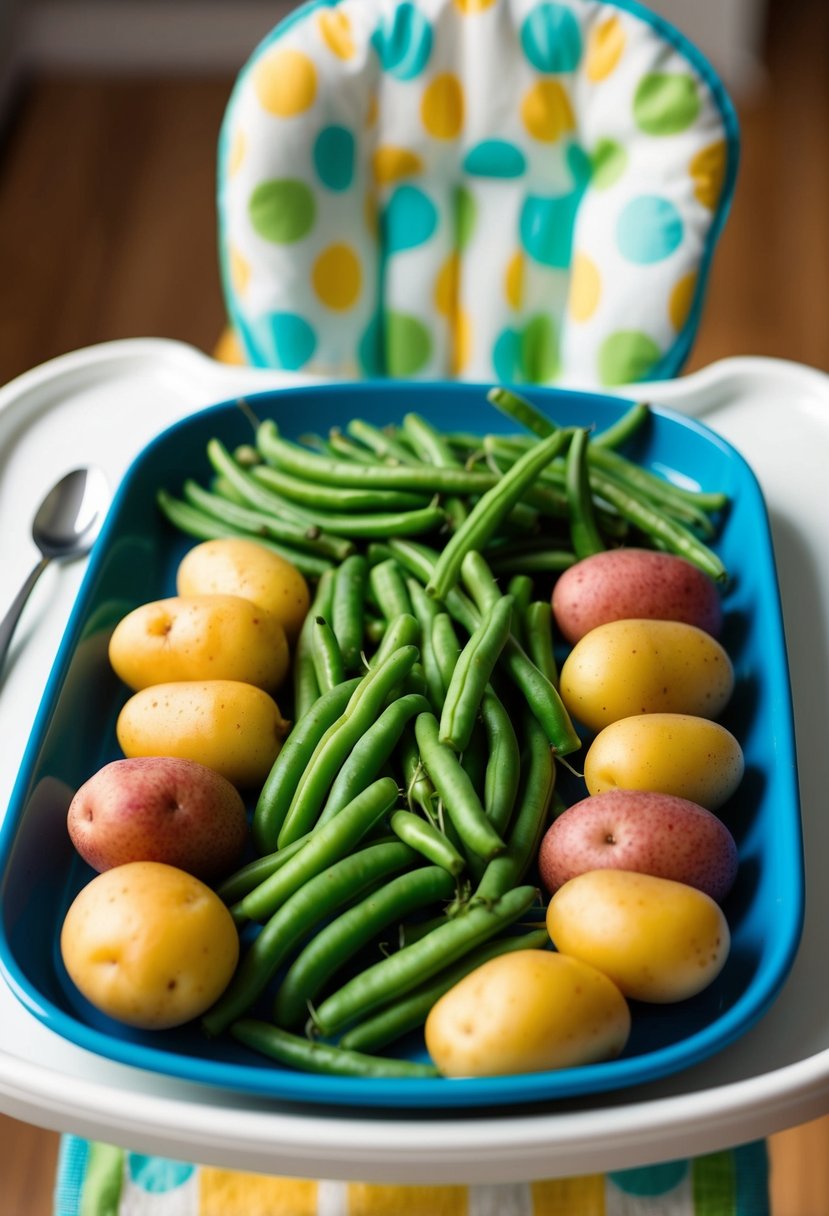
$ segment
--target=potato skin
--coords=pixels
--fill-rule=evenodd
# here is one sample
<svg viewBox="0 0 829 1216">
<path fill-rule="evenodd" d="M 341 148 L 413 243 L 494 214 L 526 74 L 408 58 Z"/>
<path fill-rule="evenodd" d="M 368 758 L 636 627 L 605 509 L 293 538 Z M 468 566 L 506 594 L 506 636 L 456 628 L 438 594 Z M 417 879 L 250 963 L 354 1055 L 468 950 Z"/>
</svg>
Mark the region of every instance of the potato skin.
<svg viewBox="0 0 829 1216">
<path fill-rule="evenodd" d="M 732 834 L 720 819 L 702 806 L 682 798 L 656 792 L 616 789 L 588 797 L 572 805 L 555 820 L 543 837 L 538 856 L 539 873 L 547 892 L 554 892 L 572 878 L 591 870 L 610 868 L 641 872 L 694 886 L 721 903 L 733 885 L 738 871 L 738 850 Z"/>
<path fill-rule="evenodd" d="M 276 703 L 268 694 L 252 685 L 236 681 L 211 680 L 207 681 L 186 681 L 156 685 L 135 693 L 122 708 L 116 724 L 118 742 L 125 756 L 173 756 L 196 761 L 216 771 L 240 789 L 263 784 L 280 749 L 288 727 Z"/>
<path fill-rule="evenodd" d="M 572 645 L 598 625 L 623 618 L 640 618 L 674 620 L 697 626 L 717 638 L 722 629 L 722 605 L 716 584 L 693 564 L 676 555 L 647 549 L 621 548 L 599 553 L 581 560 L 560 575 L 553 590 L 552 605 L 558 630 Z"/>
<path fill-rule="evenodd" d="M 245 597 L 273 615 L 282 625 L 290 645 L 294 644 L 310 605 L 310 591 L 304 576 L 293 565 L 254 540 L 230 538 L 220 538 L 200 543 L 187 552 L 178 567 L 176 583 L 178 595 L 230 594 Z"/>
<path fill-rule="evenodd" d="M 696 715 L 652 713 L 627 717 L 609 724 L 593 740 L 584 759 L 584 776 L 589 794 L 599 794 L 611 789 L 650 790 L 685 798 L 712 811 L 719 809 L 736 791 L 744 772 L 744 757 L 739 743 L 732 733 L 720 724 Z"/>
<path fill-rule="evenodd" d="M 495 957 L 469 974 L 439 999 L 430 1011 L 425 1026 L 426 1046 L 438 1070 L 447 1077 L 506 1075 L 570 1067 L 614 1058 L 624 1049 L 630 1030 L 630 1015 L 627 1004 L 616 986 L 607 977 L 579 960 L 547 951 L 525 950 Z"/>
<path fill-rule="evenodd" d="M 138 861 L 102 872 L 78 893 L 65 916 L 60 937 L 61 954 L 69 976 L 84 996 L 102 1012 L 129 1025 L 144 1029 L 162 1029 L 180 1025 L 200 1015 L 218 999 L 233 974 L 239 955 L 239 937 L 228 909 L 210 888 L 186 872 L 161 863 Z"/>
<path fill-rule="evenodd" d="M 284 628 L 276 617 L 241 596 L 216 594 L 171 597 L 142 605 L 123 618 L 115 628 L 109 646 L 110 663 L 119 678 L 135 691 L 157 684 L 184 680 L 231 679 L 255 685 L 267 691 L 277 690 L 289 668 L 289 650 Z"/>
<path fill-rule="evenodd" d="M 680 622 L 644 619 L 623 619 L 598 626 L 578 641 L 563 663 L 560 675 L 560 692 L 568 713 L 595 733 L 620 718 L 649 713 L 682 713 L 715 719 L 725 707 L 734 689 L 734 673 L 730 658 L 720 643 L 698 627 Z"/>
<path fill-rule="evenodd" d="M 716 902 L 695 888 L 663 878 L 619 870 L 592 870 L 568 881 L 553 895 L 547 910 L 547 929 L 557 949 L 592 965 L 610 977 L 626 997 L 653 1003 L 671 1003 L 689 998 L 709 986 L 724 966 L 730 947 L 730 934 L 726 918 Z"/>
</svg>

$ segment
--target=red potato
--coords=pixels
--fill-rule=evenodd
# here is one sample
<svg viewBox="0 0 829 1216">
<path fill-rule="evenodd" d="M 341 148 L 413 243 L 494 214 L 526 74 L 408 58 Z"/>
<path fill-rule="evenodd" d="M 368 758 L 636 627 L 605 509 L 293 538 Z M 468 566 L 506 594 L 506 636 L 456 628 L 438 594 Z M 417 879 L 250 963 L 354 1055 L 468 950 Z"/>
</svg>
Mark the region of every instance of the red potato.
<svg viewBox="0 0 829 1216">
<path fill-rule="evenodd" d="M 207 882 L 229 872 L 240 860 L 248 829 L 245 807 L 239 792 L 226 778 L 197 762 L 178 758 L 154 756 L 117 760 L 101 768 L 76 793 L 68 810 L 67 827 L 75 848 L 90 866 L 100 872 L 134 861 L 162 862 L 179 868 Z"/>
<path fill-rule="evenodd" d="M 582 799 L 560 815 L 546 832 L 539 851 L 538 864 L 542 883 L 551 894 L 571 879 L 591 870 L 613 869 L 636 872 L 673 880 L 696 888 L 721 903 L 735 882 L 738 864 L 737 846 L 730 832 L 717 816 L 695 803 L 681 797 L 649 791 L 614 789 Z"/>
<path fill-rule="evenodd" d="M 722 628 L 722 609 L 719 592 L 714 581 L 685 559 L 669 553 L 633 548 L 621 548 L 596 554 L 576 563 L 560 575 L 553 590 L 552 607 L 558 631 L 572 645 L 598 625 L 625 618 L 674 620 L 697 626 L 717 638 Z"/>
</svg>

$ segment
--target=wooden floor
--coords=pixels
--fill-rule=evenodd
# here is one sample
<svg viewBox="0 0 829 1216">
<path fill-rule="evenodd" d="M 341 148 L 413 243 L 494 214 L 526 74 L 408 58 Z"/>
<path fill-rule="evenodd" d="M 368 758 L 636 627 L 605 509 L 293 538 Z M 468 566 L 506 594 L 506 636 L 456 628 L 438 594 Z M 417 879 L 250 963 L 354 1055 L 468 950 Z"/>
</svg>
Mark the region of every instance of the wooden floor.
<svg viewBox="0 0 829 1216">
<path fill-rule="evenodd" d="M 121 337 L 166 336 L 210 350 L 224 322 L 215 253 L 213 185 L 216 134 L 231 82 L 76 79 L 35 80 L 26 91 L 0 147 L 0 383 L 53 356 L 89 344 Z M 743 157 L 735 204 L 714 265 L 705 315 L 690 368 L 730 355 L 761 354 L 787 358 L 829 369 L 829 73 L 826 68 L 829 27 L 828 0 L 772 0 L 768 46 L 769 85 L 765 93 L 741 109 Z M 829 1212 L 829 1117 L 771 1138 L 773 1216 L 827 1216 Z M 0 1116 L 0 1216 L 48 1216 L 57 1136 Z"/>
</svg>

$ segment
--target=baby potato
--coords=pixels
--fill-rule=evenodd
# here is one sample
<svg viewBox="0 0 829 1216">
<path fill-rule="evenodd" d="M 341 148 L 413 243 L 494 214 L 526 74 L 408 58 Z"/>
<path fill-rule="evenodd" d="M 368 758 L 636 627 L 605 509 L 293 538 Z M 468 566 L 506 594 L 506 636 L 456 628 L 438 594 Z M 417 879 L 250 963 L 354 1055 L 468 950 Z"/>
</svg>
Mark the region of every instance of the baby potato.
<svg viewBox="0 0 829 1216">
<path fill-rule="evenodd" d="M 139 1029 L 162 1029 L 177 1026 L 199 1016 L 217 1000 L 231 979 L 239 957 L 239 936 L 229 911 L 216 894 L 199 879 L 175 867 L 159 862 L 135 861 L 102 872 L 78 893 L 63 921 L 60 940 L 61 953 L 68 975 L 84 997 L 108 1016 Z"/>
<path fill-rule="evenodd" d="M 276 703 L 268 694 L 252 685 L 230 680 L 167 682 L 138 691 L 123 706 L 115 726 L 118 742 L 126 757 L 171 756 L 196 761 L 219 773 L 239 788 L 262 786 L 280 749 L 289 724 L 284 720 Z"/>
<path fill-rule="evenodd" d="M 634 618 L 609 622 L 590 631 L 573 648 L 561 667 L 560 694 L 569 713 L 591 731 L 598 731 L 618 719 L 647 713 L 682 713 L 715 719 L 728 703 L 734 687 L 734 673 L 730 658 L 720 643 L 699 627 L 680 622 Z"/>
<path fill-rule="evenodd" d="M 282 625 L 290 645 L 294 644 L 310 605 L 309 587 L 303 575 L 295 566 L 253 539 L 221 538 L 200 543 L 186 553 L 177 570 L 177 590 L 180 595 L 229 594 L 245 597 L 275 616 Z"/>
<path fill-rule="evenodd" d="M 123 618 L 115 628 L 109 644 L 109 656 L 112 667 L 121 680 L 135 691 L 156 684 L 186 680 L 227 679 L 242 681 L 272 692 L 279 687 L 289 668 L 289 652 L 284 628 L 275 616 L 241 596 L 217 594 L 171 597 L 142 605 Z"/>
<path fill-rule="evenodd" d="M 688 714 L 652 713 L 633 715 L 613 722 L 600 731 L 588 749 L 584 762 L 584 780 L 591 795 L 618 788 L 675 795 L 692 801 L 712 811 L 719 809 L 737 789 L 744 773 L 744 758 L 739 742 L 725 727 L 706 718 Z"/>
<path fill-rule="evenodd" d="M 617 869 L 591 870 L 567 881 L 553 896 L 547 909 L 547 929 L 558 951 L 582 960 L 610 977 L 626 997 L 653 1003 L 669 1003 L 687 999 L 705 989 L 723 968 L 730 948 L 730 933 L 724 914 L 716 902 L 698 889 L 669 879 Z"/>
<path fill-rule="evenodd" d="M 438 1070 L 447 1077 L 496 1076 L 571 1067 L 614 1058 L 623 1050 L 630 1032 L 630 1012 L 621 992 L 605 975 L 583 961 L 545 950 L 520 950 L 491 959 L 466 976 L 441 997 L 431 1009 L 425 1025 L 426 1046 Z"/>
</svg>

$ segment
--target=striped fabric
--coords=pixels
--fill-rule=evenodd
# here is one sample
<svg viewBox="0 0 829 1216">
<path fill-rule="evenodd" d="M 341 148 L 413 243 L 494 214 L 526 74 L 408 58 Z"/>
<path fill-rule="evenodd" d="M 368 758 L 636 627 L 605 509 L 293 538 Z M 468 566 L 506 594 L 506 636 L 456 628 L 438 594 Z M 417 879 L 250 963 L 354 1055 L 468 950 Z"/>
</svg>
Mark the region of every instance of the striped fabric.
<svg viewBox="0 0 829 1216">
<path fill-rule="evenodd" d="M 471 1186 L 406 1186 L 330 1181 L 318 1182 L 205 1167 L 130 1152 L 108 1145 L 68 1136 L 62 1140 L 53 1216 L 702 1216 L 769 1216 L 768 1160 L 764 1141 L 693 1159 L 611 1173 L 516 1184 Z"/>
</svg>

